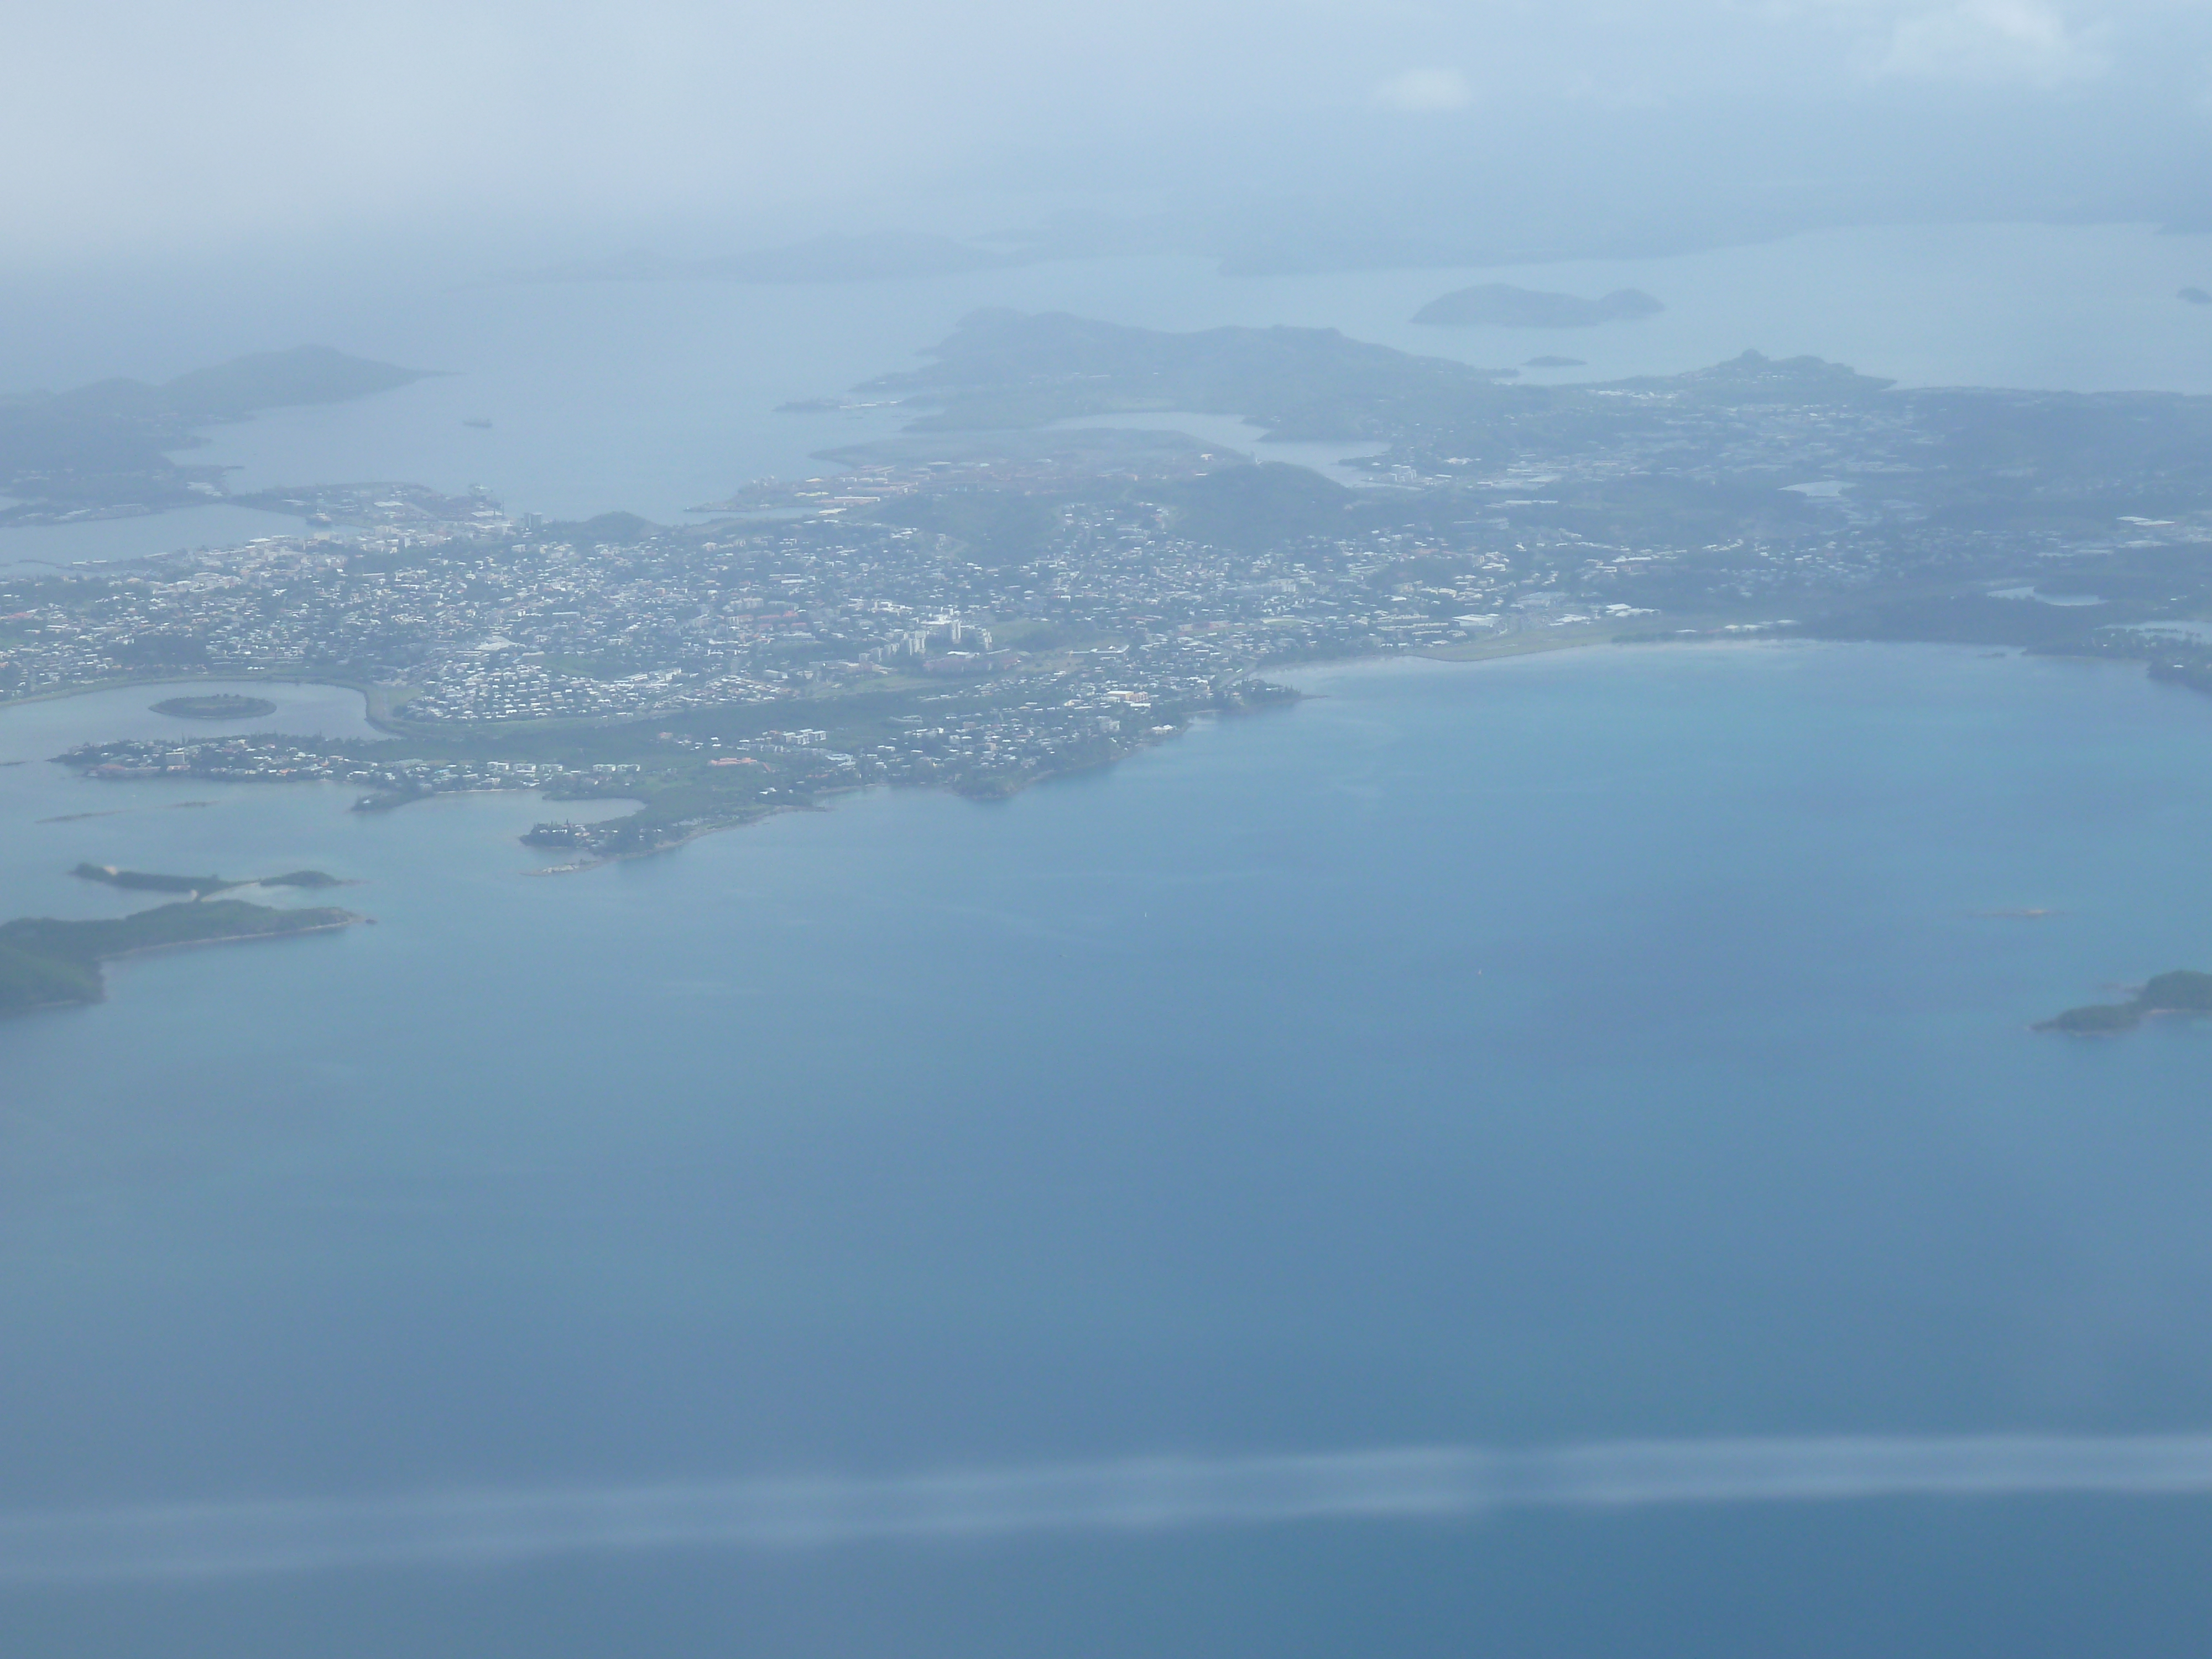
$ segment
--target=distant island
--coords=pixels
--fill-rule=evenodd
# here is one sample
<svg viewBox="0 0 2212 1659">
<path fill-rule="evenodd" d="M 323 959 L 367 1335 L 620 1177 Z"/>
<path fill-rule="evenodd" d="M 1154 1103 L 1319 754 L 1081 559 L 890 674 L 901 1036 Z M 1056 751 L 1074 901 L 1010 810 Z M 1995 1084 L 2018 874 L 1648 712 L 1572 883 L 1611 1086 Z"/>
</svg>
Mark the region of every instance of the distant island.
<svg viewBox="0 0 2212 1659">
<path fill-rule="evenodd" d="M 932 362 L 861 383 L 855 393 L 915 407 L 907 433 L 1001 433 L 1103 414 L 1194 412 L 1234 415 L 1266 430 L 1262 441 L 1365 439 L 1496 406 L 1501 374 L 1448 359 L 1419 356 L 1349 338 L 1335 329 L 1225 326 L 1179 335 L 1055 313 L 1028 314 L 1001 307 L 971 312 L 946 339 L 924 354 Z"/>
<path fill-rule="evenodd" d="M 264 718 L 276 713 L 277 704 L 264 699 L 236 694 L 222 693 L 172 697 L 151 706 L 153 712 L 174 717 L 206 720 L 233 720 Z"/>
<path fill-rule="evenodd" d="M 2212 1014 L 2212 974 L 2178 969 L 2154 976 L 2127 1002 L 2076 1007 L 2037 1023 L 2033 1029 L 2080 1035 L 2103 1035 L 2134 1029 L 2148 1016 L 2165 1013 Z"/>
<path fill-rule="evenodd" d="M 1553 354 L 1546 354 L 1527 360 L 1522 367 L 1550 368 L 1578 368 L 1587 366 L 1585 360 Z"/>
<path fill-rule="evenodd" d="M 264 878 L 228 881 L 218 876 L 176 876 L 120 869 L 116 866 L 97 865 L 82 861 L 70 872 L 79 878 L 126 890 L 189 894 L 197 898 L 247 886 L 318 889 L 353 884 L 319 870 L 302 869 Z"/>
<path fill-rule="evenodd" d="M 1482 325 L 1541 328 L 1580 327 L 1653 315 L 1665 309 L 1658 300 L 1637 289 L 1620 289 L 1594 300 L 1565 294 L 1531 290 L 1504 283 L 1481 284 L 1447 294 L 1423 307 L 1411 319 L 1417 324 L 1441 325 Z"/>
<path fill-rule="evenodd" d="M 364 919 L 336 907 L 283 909 L 225 899 L 173 902 L 115 919 L 88 921 L 23 918 L 0 924 L 0 1016 L 97 1001 L 106 994 L 100 963 L 127 955 L 167 948 L 289 936 L 337 929 Z"/>
<path fill-rule="evenodd" d="M 198 427 L 246 419 L 262 410 L 343 402 L 394 389 L 426 377 L 427 373 L 354 357 L 325 346 L 308 345 L 243 356 L 155 385 L 118 377 L 64 392 L 0 394 L 0 494 L 15 499 L 0 510 L 0 525 L 51 523 L 88 517 L 137 515 L 226 499 L 223 468 L 177 464 L 168 453 L 200 445 Z"/>
</svg>

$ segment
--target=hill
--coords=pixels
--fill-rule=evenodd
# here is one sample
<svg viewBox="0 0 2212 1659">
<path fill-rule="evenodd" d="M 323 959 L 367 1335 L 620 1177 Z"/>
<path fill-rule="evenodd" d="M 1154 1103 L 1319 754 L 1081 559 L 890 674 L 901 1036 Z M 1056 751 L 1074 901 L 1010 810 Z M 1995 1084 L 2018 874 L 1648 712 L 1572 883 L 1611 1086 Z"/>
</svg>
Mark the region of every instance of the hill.
<svg viewBox="0 0 2212 1659">
<path fill-rule="evenodd" d="M 24 918 L 0 924 L 0 1014 L 21 1013 L 41 1007 L 98 1001 L 105 994 L 99 963 L 119 957 L 156 949 L 290 936 L 345 927 L 362 918 L 337 908 L 275 908 L 237 900 L 210 900 L 169 903 L 119 918 L 89 921 Z"/>
</svg>

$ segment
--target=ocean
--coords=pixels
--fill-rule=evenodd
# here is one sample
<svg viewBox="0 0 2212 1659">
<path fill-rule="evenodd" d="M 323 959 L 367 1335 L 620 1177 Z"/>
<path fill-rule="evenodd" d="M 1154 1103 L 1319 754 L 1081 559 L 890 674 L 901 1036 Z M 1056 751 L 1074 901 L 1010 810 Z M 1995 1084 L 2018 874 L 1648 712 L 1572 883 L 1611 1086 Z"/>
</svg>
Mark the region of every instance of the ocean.
<svg viewBox="0 0 2212 1659">
<path fill-rule="evenodd" d="M 1366 663 L 1306 672 L 1297 706 L 1206 725 L 1124 763 L 993 803 L 879 791 L 590 872 L 533 877 L 527 795 L 450 798 L 362 817 L 341 787 L 77 781 L 40 759 L 76 738 L 162 729 L 148 690 L 0 709 L 9 913 L 103 914 L 118 896 L 61 874 L 77 860 L 238 874 L 312 864 L 364 884 L 338 894 L 374 927 L 117 963 L 107 1003 L 0 1026 L 0 1568 L 20 1559 L 24 1516 L 86 1514 L 102 1582 L 0 1586 L 10 1651 L 76 1659 L 783 1655 L 1875 1655 L 1906 1659 L 2191 1651 L 2212 1614 L 2212 1502 L 2196 1497 L 1934 1498 L 1006 1532 L 730 1549 L 700 1538 L 513 1561 L 431 1540 L 422 1560 L 382 1556 L 368 1503 L 647 1486 L 1404 1449 L 1764 1436 L 2144 1435 L 2206 1427 L 2212 1127 L 2202 1084 L 2212 1030 L 2170 1021 L 2105 1042 L 2032 1034 L 2032 1020 L 2170 967 L 2212 967 L 2202 829 L 2212 817 L 2212 702 L 2124 667 L 1945 647 L 1778 645 L 1591 649 L 1483 664 Z M 315 1570 L 151 1576 L 101 1529 L 131 1505 L 331 1502 L 359 1553 Z M 359 707 L 329 688 L 272 688 L 284 724 L 340 730 Z"/>
</svg>

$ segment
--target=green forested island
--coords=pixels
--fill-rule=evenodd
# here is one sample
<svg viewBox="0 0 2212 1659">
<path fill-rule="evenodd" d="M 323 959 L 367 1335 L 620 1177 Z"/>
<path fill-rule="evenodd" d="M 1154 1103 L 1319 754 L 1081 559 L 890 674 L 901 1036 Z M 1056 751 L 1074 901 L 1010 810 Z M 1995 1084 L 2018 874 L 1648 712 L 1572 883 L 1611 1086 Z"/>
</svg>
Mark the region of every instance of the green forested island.
<svg viewBox="0 0 2212 1659">
<path fill-rule="evenodd" d="M 911 432 L 966 432 L 1031 428 L 1085 416 L 1186 410 L 1240 416 L 1280 438 L 1366 438 L 1423 413 L 1480 406 L 1502 374 L 1445 359 L 1414 356 L 1348 337 L 1335 329 L 1225 326 L 1180 335 L 1054 313 L 1030 314 L 995 307 L 973 313 L 927 355 L 933 362 L 863 382 L 854 392 L 872 399 L 892 398 L 918 408 Z"/>
<path fill-rule="evenodd" d="M 174 717 L 211 720 L 259 719 L 275 714 L 277 705 L 265 699 L 233 693 L 179 696 L 153 704 L 150 711 Z"/>
<path fill-rule="evenodd" d="M 2100 1035 L 2135 1029 L 2148 1016 L 2163 1013 L 2212 1014 L 2212 974 L 2189 970 L 2175 970 L 2154 976 L 2125 1003 L 2092 1005 L 2070 1009 L 2037 1024 L 2034 1029 L 2081 1035 Z"/>
<path fill-rule="evenodd" d="M 283 910 L 230 898 L 172 902 L 119 918 L 88 921 L 23 918 L 0 924 L 0 1015 L 100 1000 L 106 992 L 99 964 L 116 957 L 157 949 L 287 936 L 339 928 L 363 919 L 346 910 L 325 907 Z"/>
<path fill-rule="evenodd" d="M 342 879 L 319 870 L 303 869 L 264 878 L 230 880 L 216 876 L 179 876 L 127 870 L 82 861 L 70 872 L 79 878 L 131 890 L 189 894 L 197 898 L 247 886 L 321 888 L 349 884 Z"/>
</svg>

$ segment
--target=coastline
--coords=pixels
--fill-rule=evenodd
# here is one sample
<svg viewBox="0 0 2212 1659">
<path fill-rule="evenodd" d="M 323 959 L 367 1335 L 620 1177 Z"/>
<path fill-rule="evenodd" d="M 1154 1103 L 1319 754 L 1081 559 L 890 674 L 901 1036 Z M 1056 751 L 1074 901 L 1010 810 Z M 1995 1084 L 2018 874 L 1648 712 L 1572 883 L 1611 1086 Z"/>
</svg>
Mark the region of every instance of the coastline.
<svg viewBox="0 0 2212 1659">
<path fill-rule="evenodd" d="M 301 686 L 316 685 L 355 691 L 373 706 L 381 688 L 345 678 L 303 672 L 289 673 L 241 668 L 218 672 L 125 676 L 0 697 L 0 710 L 15 706 L 59 701 L 96 693 L 164 686 L 232 683 Z M 373 708 L 363 717 L 384 729 Z"/>
<path fill-rule="evenodd" d="M 1267 665 L 1267 672 L 1295 677 L 1309 672 L 1419 661 L 1449 667 L 1537 657 L 1559 657 L 1601 646 L 1655 646 L 1715 647 L 1771 647 L 1783 643 L 1827 643 L 1790 634 L 1729 632 L 1700 617 L 1707 625 L 1659 635 L 1597 629 L 1565 637 L 1525 633 L 1450 647 L 1389 649 L 1318 656 Z M 925 780 L 872 781 L 822 791 L 819 799 L 875 787 L 939 788 L 980 803 L 1005 800 L 1054 779 L 1100 769 L 1185 734 L 1196 718 L 1257 712 L 1306 700 L 1316 693 L 1278 683 L 1286 696 L 1245 705 L 1193 709 L 1170 732 L 1143 735 L 1123 750 L 1049 770 L 994 777 L 970 785 L 954 781 Z M 746 810 L 694 826 L 656 845 L 537 867 L 524 872 L 538 876 L 566 873 L 674 850 L 702 836 L 740 829 L 775 813 L 818 809 L 806 801 L 787 801 Z M 120 689 L 222 682 L 322 686 L 353 692 L 373 702 L 376 688 L 336 677 L 260 675 L 137 678 L 16 699 L 19 702 L 52 702 Z M 499 731 L 500 737 L 546 734 L 569 722 L 515 722 Z M 432 795 L 428 792 L 392 799 L 392 809 Z M 394 734 L 369 708 L 363 716 L 381 732 Z M 489 732 L 438 735 L 449 743 Z"/>
<path fill-rule="evenodd" d="M 226 944 L 279 940 L 343 930 L 359 925 L 374 925 L 374 919 L 358 913 L 344 912 L 342 919 L 281 930 L 256 930 L 210 935 L 201 938 L 152 944 L 126 948 L 95 958 L 103 963 L 140 956 Z"/>
<path fill-rule="evenodd" d="M 704 836 L 744 829 L 778 814 L 830 811 L 823 801 L 878 788 L 936 789 L 981 805 L 1000 803 L 1058 780 L 1103 770 L 1184 735 L 1197 720 L 1259 714 L 1313 699 L 1317 695 L 1285 686 L 1291 696 L 1248 706 L 1196 710 L 1170 732 L 1132 744 L 1126 750 L 1076 764 L 1003 780 L 992 787 L 964 787 L 956 783 L 915 783 L 875 781 L 824 790 L 808 801 L 778 803 L 723 822 L 702 824 L 671 841 L 633 851 L 611 854 L 574 863 L 544 866 L 524 872 L 531 876 L 551 876 L 593 869 L 614 863 L 651 857 L 678 848 Z M 1322 660 L 1340 663 L 1388 660 L 1413 653 L 1376 653 Z"/>
<path fill-rule="evenodd" d="M 700 825 L 676 839 L 646 848 L 609 854 L 573 863 L 544 866 L 520 872 L 528 877 L 550 877 L 597 869 L 623 862 L 650 858 L 672 851 L 705 836 L 749 827 L 770 817 L 782 814 L 827 811 L 827 807 L 793 802 L 769 806 L 744 817 L 717 823 Z"/>
<path fill-rule="evenodd" d="M 59 1009 L 96 1006 L 110 1000 L 110 992 L 104 969 L 108 964 L 135 957 L 221 945 L 276 940 L 340 931 L 357 925 L 374 925 L 374 919 L 355 912 L 331 910 L 331 918 L 297 927 L 272 928 L 258 927 L 187 939 L 160 941 L 125 947 L 77 958 L 91 980 L 88 994 L 53 999 L 0 1009 L 0 1020 Z"/>
</svg>

